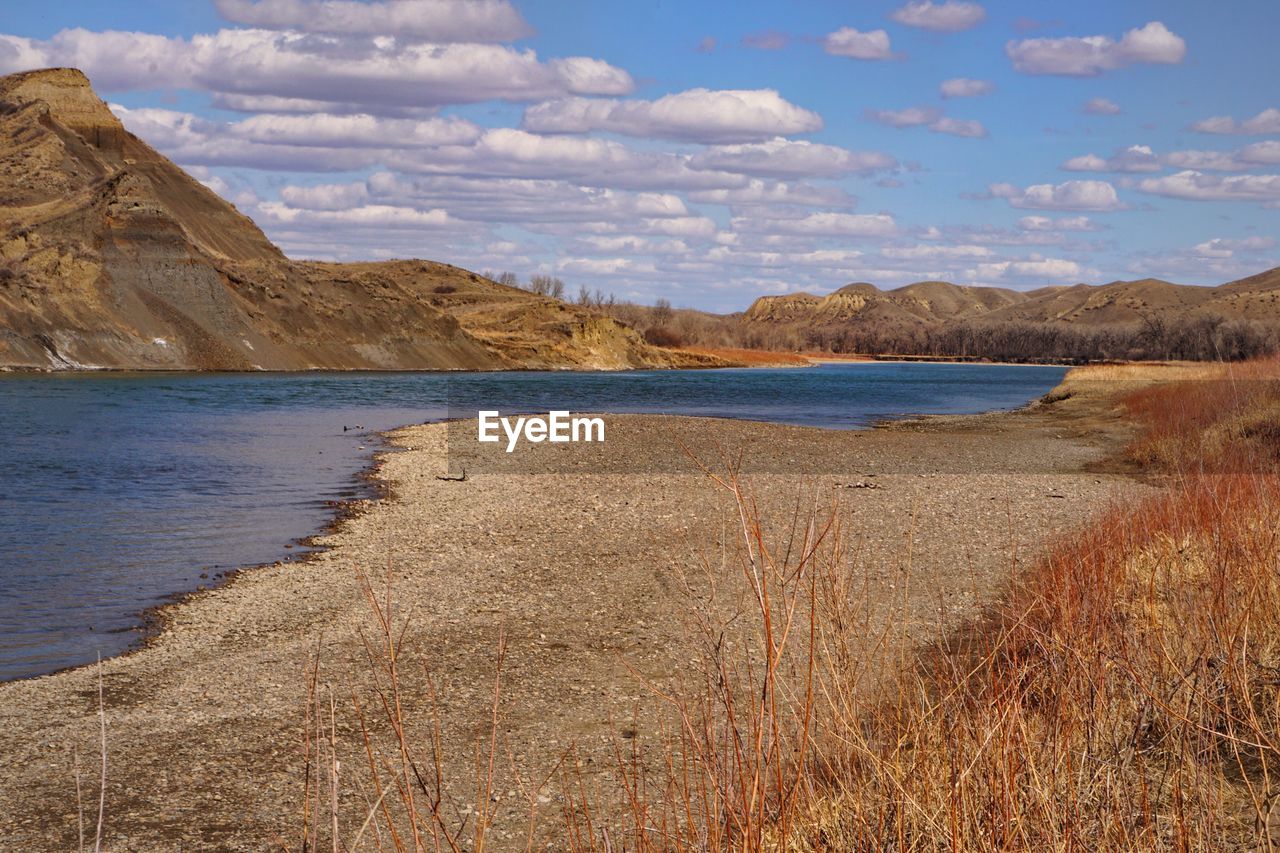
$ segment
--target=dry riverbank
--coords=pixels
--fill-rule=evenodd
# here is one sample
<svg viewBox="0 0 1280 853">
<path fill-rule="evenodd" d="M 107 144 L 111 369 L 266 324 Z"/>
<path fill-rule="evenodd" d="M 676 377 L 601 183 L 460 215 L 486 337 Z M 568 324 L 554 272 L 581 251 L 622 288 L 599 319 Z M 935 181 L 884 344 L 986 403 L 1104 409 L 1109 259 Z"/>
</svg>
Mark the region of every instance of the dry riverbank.
<svg viewBox="0 0 1280 853">
<path fill-rule="evenodd" d="M 337 698 L 336 737 L 345 770 L 341 821 L 344 835 L 353 835 L 369 808 L 360 780 L 364 749 L 349 697 L 369 698 L 371 679 L 361 636 L 373 623 L 356 571 L 381 578 L 390 563 L 397 613 L 409 619 L 405 691 L 415 738 L 425 743 L 430 733 L 427 671 L 434 687 L 445 740 L 444 771 L 458 815 L 471 803 L 476 740 L 488 734 L 499 627 L 506 635 L 492 846 L 523 849 L 530 802 L 541 812 L 538 833 L 552 833 L 559 822 L 559 781 L 538 786 L 573 743 L 584 784 L 607 792 L 613 780 L 612 735 L 620 731 L 642 749 L 654 742 L 660 709 L 634 673 L 667 687 L 691 661 L 678 576 L 705 556 L 714 564 L 734 535 L 735 507 L 692 464 L 690 453 L 714 465 L 725 454 L 741 454 L 765 517 L 787 518 L 798 500 L 840 498 L 846 533 L 867 582 L 868 636 L 880 625 L 901 625 L 895 643 L 931 638 L 997 595 L 1011 572 L 1056 535 L 1073 529 L 1120 492 L 1144 488 L 1103 465 L 1127 431 L 1106 401 L 1084 395 L 1019 413 L 933 420 L 881 430 L 840 432 L 741 422 L 647 416 L 609 416 L 605 445 L 540 445 L 522 450 L 519 460 L 480 455 L 459 427 L 436 425 L 397 430 L 378 472 L 391 492 L 323 537 L 330 550 L 306 562 L 260 568 L 165 611 L 166 628 L 147 649 L 102 664 L 109 760 L 106 805 L 106 847 L 119 850 L 264 849 L 280 838 L 295 846 L 304 786 L 302 724 L 309 661 L 319 656 L 318 682 Z M 96 813 L 97 671 L 88 668 L 0 687 L 0 849 L 63 850 L 76 845 L 76 801 L 73 749 L 79 756 L 89 824 Z M 441 481 L 436 475 L 466 467 L 466 481 Z"/>
</svg>

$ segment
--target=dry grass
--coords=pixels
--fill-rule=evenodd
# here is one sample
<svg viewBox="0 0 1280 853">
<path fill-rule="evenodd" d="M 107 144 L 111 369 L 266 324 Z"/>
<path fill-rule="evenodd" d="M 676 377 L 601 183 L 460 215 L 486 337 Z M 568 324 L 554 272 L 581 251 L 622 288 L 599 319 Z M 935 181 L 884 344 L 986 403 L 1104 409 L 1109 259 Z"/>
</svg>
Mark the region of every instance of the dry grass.
<svg viewBox="0 0 1280 853">
<path fill-rule="evenodd" d="M 1129 453 L 1169 478 L 1168 490 L 1137 506 L 1117 506 L 1018 578 L 1005 601 L 982 619 L 910 654 L 892 625 L 877 635 L 865 588 L 867 574 L 845 550 L 837 507 L 814 502 L 776 526 L 760 516 L 746 484 L 732 472 L 712 476 L 739 509 L 739 542 L 704 560 L 701 575 L 682 578 L 700 664 L 680 691 L 658 692 L 670 711 L 670 727 L 657 745 L 617 740 L 617 788 L 605 795 L 586 791 L 566 772 L 559 847 L 577 850 L 1001 850 L 1268 849 L 1280 842 L 1280 421 L 1280 363 L 1268 361 L 1235 366 L 1101 366 L 1073 372 L 1065 384 L 1113 380 L 1142 429 Z M 359 714 L 369 752 L 361 786 L 369 817 L 338 849 L 484 849 L 496 740 L 478 746 L 475 816 L 466 839 L 440 815 L 439 755 L 448 745 L 434 726 L 412 728 L 397 700 L 403 627 L 395 623 L 388 587 L 381 599 L 369 588 L 382 639 L 370 645 L 370 666 L 380 675 L 378 722 Z M 337 797 L 337 765 L 325 777 L 308 775 L 302 849 L 317 850 L 328 797 Z M 333 701 L 313 698 L 308 740 L 317 773 L 325 767 L 325 723 L 332 739 Z M 500 681 L 494 684 L 493 726 L 500 718 Z"/>
</svg>

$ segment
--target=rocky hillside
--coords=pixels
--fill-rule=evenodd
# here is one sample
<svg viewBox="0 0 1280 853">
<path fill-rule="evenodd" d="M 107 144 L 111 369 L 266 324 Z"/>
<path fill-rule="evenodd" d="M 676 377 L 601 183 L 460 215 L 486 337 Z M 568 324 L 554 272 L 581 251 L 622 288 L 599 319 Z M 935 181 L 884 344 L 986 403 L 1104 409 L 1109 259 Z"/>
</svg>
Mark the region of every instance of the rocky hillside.
<svg viewBox="0 0 1280 853">
<path fill-rule="evenodd" d="M 46 369 L 84 368 L 238 370 L 265 369 L 404 369 L 605 368 L 696 366 L 714 361 L 649 346 L 632 330 L 611 319 L 491 281 L 453 266 L 422 261 L 352 264 L 291 262 L 248 218 L 125 129 L 77 69 L 51 69 L 0 77 L 0 367 Z"/>
<path fill-rule="evenodd" d="M 851 324 L 895 328 L 942 326 L 959 321 L 1022 322 L 1090 327 L 1136 325 L 1153 318 L 1166 321 L 1213 317 L 1229 320 L 1249 320 L 1280 324 L 1280 268 L 1217 287 L 1180 285 L 1154 279 L 1120 281 L 1098 286 L 1080 284 L 1022 292 L 999 288 L 961 286 L 939 281 L 921 282 L 886 291 L 865 283 L 850 284 L 821 298 L 807 293 L 760 297 L 743 316 L 747 323 L 794 324 L 815 327 Z"/>
</svg>

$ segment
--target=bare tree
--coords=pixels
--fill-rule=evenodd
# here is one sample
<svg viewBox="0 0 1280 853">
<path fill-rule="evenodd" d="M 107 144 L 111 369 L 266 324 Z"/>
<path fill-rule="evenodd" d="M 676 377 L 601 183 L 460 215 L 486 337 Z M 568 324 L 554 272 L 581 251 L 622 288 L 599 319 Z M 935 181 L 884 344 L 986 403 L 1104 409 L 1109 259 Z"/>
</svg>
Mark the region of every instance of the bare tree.
<svg viewBox="0 0 1280 853">
<path fill-rule="evenodd" d="M 671 321 L 673 314 L 671 303 L 666 298 L 660 298 L 655 303 L 652 313 L 652 322 L 653 326 L 658 327 L 666 326 Z"/>
</svg>

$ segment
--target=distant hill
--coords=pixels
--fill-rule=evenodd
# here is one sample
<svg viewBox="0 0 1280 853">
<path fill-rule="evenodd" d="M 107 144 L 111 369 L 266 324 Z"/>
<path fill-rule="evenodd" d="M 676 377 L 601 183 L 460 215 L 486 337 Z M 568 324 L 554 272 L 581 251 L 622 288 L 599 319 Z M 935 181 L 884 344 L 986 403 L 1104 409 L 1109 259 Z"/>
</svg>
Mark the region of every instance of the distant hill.
<svg viewBox="0 0 1280 853">
<path fill-rule="evenodd" d="M 761 297 L 754 302 L 744 315 L 749 322 L 799 322 L 815 324 L 841 323 L 850 321 L 914 325 L 944 323 L 952 320 L 981 318 L 1018 304 L 1027 298 L 1027 294 L 1005 289 L 960 286 L 940 281 L 923 281 L 885 292 L 870 283 L 849 284 L 822 298 L 805 293 Z"/>
<path fill-rule="evenodd" d="M 742 316 L 749 323 L 796 323 L 805 325 L 860 324 L 900 327 L 947 325 L 958 321 L 1017 322 L 1088 327 L 1135 325 L 1151 319 L 1182 320 L 1208 316 L 1225 320 L 1249 320 L 1280 324 L 1280 268 L 1216 287 L 1180 285 L 1156 279 L 1114 282 L 1098 286 L 1082 284 L 1044 288 L 1023 292 L 1000 288 L 961 286 L 939 281 L 925 281 L 886 291 L 866 283 L 854 283 L 821 297 L 805 293 L 759 297 Z"/>
<path fill-rule="evenodd" d="M 251 220 L 125 129 L 79 70 L 51 69 L 0 77 L 0 368 L 254 369 L 381 369 L 551 367 L 613 368 L 707 364 L 715 360 L 646 345 L 637 333 L 612 319 L 489 280 L 455 267 L 423 260 L 345 265 L 289 261 Z"/>
</svg>

